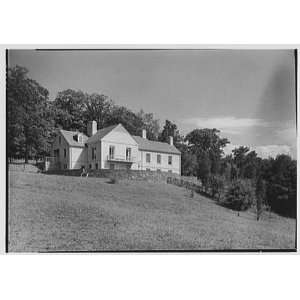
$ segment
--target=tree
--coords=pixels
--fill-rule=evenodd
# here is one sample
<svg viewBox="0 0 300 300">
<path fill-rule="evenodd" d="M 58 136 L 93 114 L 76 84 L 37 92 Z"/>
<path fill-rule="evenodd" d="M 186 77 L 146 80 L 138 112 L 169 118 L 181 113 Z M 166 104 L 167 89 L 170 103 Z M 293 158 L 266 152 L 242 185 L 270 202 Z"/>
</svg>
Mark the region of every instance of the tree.
<svg viewBox="0 0 300 300">
<path fill-rule="evenodd" d="M 220 168 L 220 164 L 222 156 L 224 152 L 223 149 L 229 142 L 226 138 L 221 138 L 219 135 L 220 131 L 216 129 L 209 129 L 196 129 L 186 135 L 185 140 L 192 152 L 197 158 L 197 177 L 203 181 L 203 184 L 207 183 L 209 178 L 211 174 L 218 174 Z"/>
<path fill-rule="evenodd" d="M 130 134 L 135 135 L 141 135 L 141 131 L 143 127 L 143 122 L 141 118 L 139 117 L 133 112 L 125 107 L 114 105 L 111 110 L 111 114 L 108 116 L 107 125 L 112 125 L 120 123 L 128 130 Z"/>
<path fill-rule="evenodd" d="M 48 129 L 51 125 L 48 101 L 48 91 L 37 82 L 34 80 L 28 77 L 28 69 L 18 66 L 8 69 L 7 80 L 7 109 L 8 131 L 7 135 L 8 145 L 8 156 L 21 156 L 25 157 L 25 163 L 28 163 L 29 155 L 38 155 L 44 152 L 45 148 L 43 147 L 48 136 Z"/>
<path fill-rule="evenodd" d="M 289 155 L 281 154 L 274 159 L 270 159 L 269 166 L 269 170 L 265 170 L 263 176 L 266 181 L 266 198 L 268 203 L 271 207 L 273 211 L 287 216 L 296 217 L 296 203 L 297 199 L 296 195 L 297 185 L 297 165 L 296 161 L 292 159 Z"/>
<path fill-rule="evenodd" d="M 233 157 L 233 162 L 235 165 L 237 169 L 237 176 L 241 178 L 246 178 L 255 180 L 258 175 L 259 169 L 260 160 L 257 156 L 257 153 L 254 151 L 250 151 L 249 147 L 242 146 L 233 150 L 232 149 Z"/>
<path fill-rule="evenodd" d="M 94 120 L 97 122 L 97 128 L 100 129 L 106 127 L 110 116 L 113 105 L 112 101 L 109 97 L 102 94 L 101 95 L 94 93 L 91 95 L 87 95 L 86 97 L 86 101 L 85 120 L 86 122 Z"/>
<path fill-rule="evenodd" d="M 177 130 L 177 125 L 168 120 L 166 120 L 162 131 L 159 136 L 158 140 L 162 142 L 169 142 L 169 137 L 172 136 L 173 138 L 173 142 L 176 148 L 178 144 L 182 143 L 183 139 L 179 132 L 178 128 Z"/>
<path fill-rule="evenodd" d="M 230 155 L 226 155 L 225 157 L 221 158 L 220 167 L 220 171 L 219 169 L 220 175 L 224 177 L 226 181 L 230 181 L 232 178 L 232 174 L 234 166 L 233 165 L 233 161 L 231 153 Z"/>
<path fill-rule="evenodd" d="M 256 186 L 255 195 L 256 193 L 256 203 L 257 221 L 258 221 L 262 212 L 263 208 L 263 202 L 265 198 L 266 190 L 265 182 L 264 181 L 260 175 L 257 179 Z"/>
<path fill-rule="evenodd" d="M 86 133 L 86 121 L 84 117 L 86 114 L 87 101 L 88 95 L 80 91 L 75 91 L 71 89 L 69 89 L 59 92 L 53 103 L 53 109 L 55 112 L 55 126 L 61 128 L 65 130 L 78 130 Z"/>
<path fill-rule="evenodd" d="M 216 200 L 220 201 L 222 191 L 223 191 L 225 185 L 225 181 L 224 178 L 218 175 L 214 175 L 210 177 L 209 182 L 211 188 L 212 196 L 212 197 L 218 199 Z"/>
<path fill-rule="evenodd" d="M 143 123 L 143 129 L 146 129 L 147 133 L 147 138 L 150 140 L 154 140 L 154 141 L 158 140 L 159 133 L 160 129 L 159 121 L 158 119 L 154 119 L 154 117 L 153 113 L 146 113 L 142 110 L 141 110 L 137 113 L 137 117 L 141 119 Z"/>
<path fill-rule="evenodd" d="M 225 197 L 225 202 L 224 204 L 232 209 L 237 210 L 238 212 L 238 216 L 240 211 L 244 211 L 251 207 L 255 198 L 255 192 L 253 187 L 250 181 L 248 180 L 243 180 L 239 179 L 232 182 L 227 191 Z"/>
<path fill-rule="evenodd" d="M 195 154 L 193 153 L 192 152 L 186 144 L 182 143 L 181 143 L 177 145 L 177 149 L 181 152 L 181 172 L 183 176 L 195 176 L 198 174 L 196 173 L 197 167 L 197 158 Z"/>
<path fill-rule="evenodd" d="M 211 175 L 211 161 L 210 161 L 208 153 L 204 152 L 200 153 L 199 153 L 197 157 L 197 166 L 196 173 L 198 180 L 199 178 L 206 189 L 207 189 L 209 181 L 209 179 Z"/>
</svg>

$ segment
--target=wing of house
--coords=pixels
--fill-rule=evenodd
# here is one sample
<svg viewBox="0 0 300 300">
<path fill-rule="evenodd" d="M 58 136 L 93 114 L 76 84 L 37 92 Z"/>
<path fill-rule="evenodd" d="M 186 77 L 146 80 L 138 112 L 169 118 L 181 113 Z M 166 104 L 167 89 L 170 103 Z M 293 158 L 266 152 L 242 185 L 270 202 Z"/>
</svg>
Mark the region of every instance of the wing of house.
<svg viewBox="0 0 300 300">
<path fill-rule="evenodd" d="M 52 155 L 54 159 L 56 168 L 69 169 L 78 169 L 84 166 L 90 169 L 123 169 L 146 170 L 172 172 L 180 174 L 181 170 L 181 153 L 173 144 L 173 138 L 170 138 L 170 143 L 165 143 L 147 140 L 145 129 L 141 137 L 137 136 L 133 136 L 120 124 L 107 127 L 97 131 L 97 125 L 95 121 L 89 122 L 87 130 L 88 136 L 82 133 L 73 131 L 59 130 L 52 145 Z"/>
<path fill-rule="evenodd" d="M 57 133 L 52 145 L 51 150 L 51 155 L 53 159 L 51 162 L 52 164 L 52 168 L 65 169 L 78 169 L 82 167 L 80 166 L 85 166 L 87 161 L 85 146 L 88 139 L 86 135 L 76 131 L 68 131 L 60 129 Z"/>
<path fill-rule="evenodd" d="M 160 171 L 171 172 L 179 174 L 181 173 L 181 154 L 179 150 L 173 145 L 173 140 L 174 139 L 170 138 L 170 144 L 166 143 L 148 140 L 146 137 L 146 133 L 144 131 L 143 137 L 137 136 L 132 136 L 138 144 L 139 154 L 139 162 L 140 166 L 139 169 L 146 170 Z"/>
</svg>

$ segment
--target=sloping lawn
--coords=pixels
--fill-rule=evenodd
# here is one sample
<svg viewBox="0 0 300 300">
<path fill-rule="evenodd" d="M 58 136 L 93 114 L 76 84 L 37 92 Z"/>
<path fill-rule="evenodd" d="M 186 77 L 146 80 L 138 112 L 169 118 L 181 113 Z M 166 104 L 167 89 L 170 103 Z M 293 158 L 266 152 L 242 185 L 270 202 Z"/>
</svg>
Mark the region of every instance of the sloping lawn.
<svg viewBox="0 0 300 300">
<path fill-rule="evenodd" d="M 132 181 L 121 181 L 116 184 L 109 184 L 107 179 L 72 177 L 40 174 L 18 171 L 10 171 L 9 176 L 9 251 L 15 252 L 58 251 L 145 250 L 206 250 L 229 249 L 295 249 L 295 220 L 278 216 L 274 214 L 265 214 L 260 221 L 256 221 L 254 212 L 243 212 L 238 217 L 236 212 L 218 205 L 213 201 L 197 194 L 191 199 L 187 190 L 172 185 Z"/>
</svg>

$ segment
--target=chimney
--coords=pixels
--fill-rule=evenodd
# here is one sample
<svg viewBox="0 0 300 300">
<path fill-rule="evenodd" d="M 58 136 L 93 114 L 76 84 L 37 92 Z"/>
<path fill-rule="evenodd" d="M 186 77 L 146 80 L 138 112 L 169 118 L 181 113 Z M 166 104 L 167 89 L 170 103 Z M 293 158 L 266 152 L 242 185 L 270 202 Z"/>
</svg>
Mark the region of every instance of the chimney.
<svg viewBox="0 0 300 300">
<path fill-rule="evenodd" d="M 147 139 L 146 131 L 144 128 L 142 131 L 142 138 Z"/>
<path fill-rule="evenodd" d="M 173 146 L 173 137 L 171 136 L 169 136 L 169 144 Z"/>
<path fill-rule="evenodd" d="M 87 127 L 87 135 L 90 137 L 94 135 L 97 131 L 97 122 L 93 120 L 94 121 L 89 121 Z"/>
</svg>

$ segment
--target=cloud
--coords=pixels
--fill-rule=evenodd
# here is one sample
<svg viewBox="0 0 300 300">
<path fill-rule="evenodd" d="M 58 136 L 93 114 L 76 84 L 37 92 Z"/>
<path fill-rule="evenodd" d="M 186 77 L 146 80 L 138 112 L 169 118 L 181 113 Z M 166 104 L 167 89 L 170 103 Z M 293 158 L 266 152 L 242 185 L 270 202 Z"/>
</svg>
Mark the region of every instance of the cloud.
<svg viewBox="0 0 300 300">
<path fill-rule="evenodd" d="M 239 134 L 243 130 L 258 126 L 263 127 L 267 127 L 269 124 L 261 119 L 251 118 L 238 118 L 230 116 L 231 117 L 225 117 L 203 118 L 193 118 L 185 119 L 183 122 L 187 124 L 191 124 L 203 128 L 215 128 L 219 129 L 223 132 L 231 134 Z"/>
<path fill-rule="evenodd" d="M 292 126 L 294 127 L 289 127 L 281 129 L 278 130 L 276 134 L 277 134 L 278 137 L 286 141 L 287 142 L 292 143 L 296 143 L 296 137 L 297 139 L 296 130 L 296 126 Z"/>
<path fill-rule="evenodd" d="M 262 146 L 249 146 L 251 152 L 252 150 L 256 151 L 257 155 L 262 158 L 274 157 L 274 158 L 279 154 L 283 154 L 292 155 L 292 150 L 290 146 L 286 145 L 266 145 Z M 229 144 L 224 148 L 224 151 L 225 155 L 231 154 L 232 150 L 239 147 L 241 145 L 237 145 Z"/>
<path fill-rule="evenodd" d="M 285 154 L 290 155 L 292 154 L 291 149 L 291 147 L 287 145 L 268 145 L 264 146 L 259 146 L 253 147 L 256 152 L 257 152 L 258 156 L 263 157 L 261 158 L 275 157 L 279 154 Z"/>
</svg>

